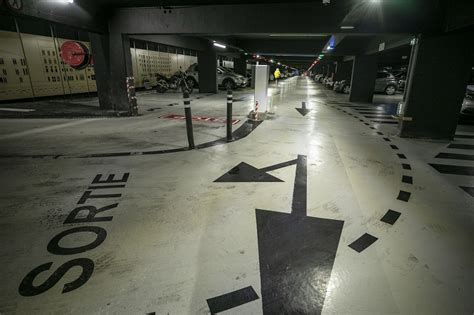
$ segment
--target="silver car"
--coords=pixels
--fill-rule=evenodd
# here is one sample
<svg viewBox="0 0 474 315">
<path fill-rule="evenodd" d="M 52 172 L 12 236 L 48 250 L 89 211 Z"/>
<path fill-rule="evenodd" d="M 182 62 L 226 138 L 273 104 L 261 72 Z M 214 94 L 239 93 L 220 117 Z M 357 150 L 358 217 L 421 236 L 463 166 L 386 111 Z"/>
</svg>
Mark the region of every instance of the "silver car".
<svg viewBox="0 0 474 315">
<path fill-rule="evenodd" d="M 462 114 L 473 115 L 474 115 L 474 85 L 468 85 L 466 90 L 466 94 L 462 104 L 461 111 Z"/>
<path fill-rule="evenodd" d="M 377 71 L 377 76 L 375 81 L 375 85 L 374 92 L 383 93 L 387 94 L 388 95 L 394 95 L 398 89 L 398 82 L 394 75 L 387 71 Z"/>
<path fill-rule="evenodd" d="M 247 86 L 248 84 L 248 79 L 241 75 L 222 67 L 217 67 L 217 82 L 218 86 L 226 89 L 226 90 L 230 89 L 234 89 Z M 186 81 L 188 86 L 197 87 L 199 83 L 198 72 L 198 64 L 197 63 L 190 65 L 186 72 L 187 76 Z"/>
</svg>

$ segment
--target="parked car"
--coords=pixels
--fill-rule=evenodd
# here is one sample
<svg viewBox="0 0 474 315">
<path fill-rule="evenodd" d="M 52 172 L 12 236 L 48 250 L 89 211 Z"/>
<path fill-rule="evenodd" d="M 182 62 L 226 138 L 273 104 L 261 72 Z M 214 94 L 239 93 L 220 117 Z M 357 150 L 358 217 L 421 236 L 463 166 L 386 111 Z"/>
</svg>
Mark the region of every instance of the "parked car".
<svg viewBox="0 0 474 315">
<path fill-rule="evenodd" d="M 332 76 L 329 76 L 325 77 L 322 81 L 322 85 L 328 88 L 332 88 L 334 82 L 333 81 Z"/>
<path fill-rule="evenodd" d="M 393 74 L 397 81 L 398 85 L 398 90 L 403 91 L 405 88 L 406 83 L 407 73 L 406 71 L 400 71 L 398 72 Z"/>
<path fill-rule="evenodd" d="M 474 115 L 474 85 L 468 85 L 466 89 L 466 92 L 465 97 L 462 104 L 461 110 L 461 114 L 470 115 Z"/>
<path fill-rule="evenodd" d="M 334 81 L 332 77 L 329 77 L 325 79 L 323 84 L 326 88 L 333 89 L 334 83 Z"/>
<path fill-rule="evenodd" d="M 217 72 L 217 82 L 218 86 L 227 89 L 234 89 L 247 86 L 248 82 L 248 79 L 241 75 L 237 74 L 233 72 L 227 71 L 221 67 L 218 67 Z M 198 64 L 196 63 L 189 66 L 186 72 L 186 82 L 188 86 L 193 88 L 198 86 L 199 82 L 198 73 Z"/>
<path fill-rule="evenodd" d="M 398 88 L 398 84 L 396 78 L 390 73 L 386 71 L 377 71 L 377 77 L 375 81 L 374 92 L 383 93 L 388 94 L 386 95 L 391 95 L 395 94 Z M 350 93 L 351 81 L 349 80 L 342 80 L 337 83 L 337 88 L 333 88 L 337 92 L 346 94 Z"/>
<path fill-rule="evenodd" d="M 248 80 L 247 76 L 241 75 L 235 72 L 234 69 L 226 67 L 220 66 L 218 66 L 218 73 L 220 69 L 222 71 L 230 74 L 236 76 L 241 79 L 247 79 L 246 83 L 243 85 L 237 87 L 244 87 L 248 85 L 249 84 L 249 80 Z"/>
<path fill-rule="evenodd" d="M 398 83 L 395 77 L 389 72 L 384 70 L 385 71 L 378 71 L 377 76 L 375 81 L 374 92 L 379 93 L 384 93 L 388 95 L 394 95 L 398 89 Z M 337 90 L 333 89 L 337 92 L 344 93 L 348 94 L 350 92 L 351 80 L 343 80 L 342 79 L 343 83 L 339 82 Z"/>
<path fill-rule="evenodd" d="M 384 93 L 388 95 L 394 95 L 398 89 L 398 83 L 396 78 L 390 72 L 386 71 L 378 71 L 377 74 L 375 82 L 374 92 L 383 93 Z"/>
<path fill-rule="evenodd" d="M 333 91 L 340 93 L 349 94 L 350 92 L 350 79 L 344 79 L 346 80 L 341 80 L 334 83 Z"/>
</svg>

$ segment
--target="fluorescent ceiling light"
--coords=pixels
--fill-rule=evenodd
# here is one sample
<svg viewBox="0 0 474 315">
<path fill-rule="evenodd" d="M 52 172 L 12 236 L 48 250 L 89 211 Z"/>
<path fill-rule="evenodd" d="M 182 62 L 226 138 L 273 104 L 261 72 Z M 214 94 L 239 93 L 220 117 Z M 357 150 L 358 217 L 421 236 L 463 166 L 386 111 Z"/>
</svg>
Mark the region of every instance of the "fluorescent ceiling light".
<svg viewBox="0 0 474 315">
<path fill-rule="evenodd" d="M 356 27 L 352 26 L 348 26 L 350 25 L 346 26 L 340 26 L 341 29 L 353 29 Z"/>
<path fill-rule="evenodd" d="M 214 42 L 213 44 L 216 48 L 217 47 L 225 49 L 227 47 L 225 45 L 217 43 L 218 42 Z"/>
<path fill-rule="evenodd" d="M 328 35 L 322 34 L 303 33 L 283 33 L 281 34 L 269 34 L 270 37 L 325 37 Z"/>
</svg>

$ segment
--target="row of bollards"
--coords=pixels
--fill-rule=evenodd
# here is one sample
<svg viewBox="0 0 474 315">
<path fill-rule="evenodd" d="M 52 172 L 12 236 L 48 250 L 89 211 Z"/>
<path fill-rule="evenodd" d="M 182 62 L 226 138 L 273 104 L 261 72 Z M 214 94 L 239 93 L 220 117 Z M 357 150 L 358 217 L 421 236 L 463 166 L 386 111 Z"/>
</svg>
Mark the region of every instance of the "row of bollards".
<svg viewBox="0 0 474 315">
<path fill-rule="evenodd" d="M 183 91 L 183 99 L 185 111 L 186 128 L 189 147 L 190 150 L 195 148 L 193 130 L 192 120 L 191 105 L 190 107 L 191 102 L 188 91 Z M 228 142 L 232 141 L 232 115 L 233 95 L 232 90 L 227 90 L 227 105 L 226 134 L 226 138 Z"/>
</svg>

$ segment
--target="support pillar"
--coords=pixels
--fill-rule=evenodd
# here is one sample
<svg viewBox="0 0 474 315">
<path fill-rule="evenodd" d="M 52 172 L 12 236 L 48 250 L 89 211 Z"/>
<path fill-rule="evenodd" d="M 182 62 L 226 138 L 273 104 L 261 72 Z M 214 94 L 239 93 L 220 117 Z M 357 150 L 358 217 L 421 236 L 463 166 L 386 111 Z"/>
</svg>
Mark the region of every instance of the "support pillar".
<svg viewBox="0 0 474 315">
<path fill-rule="evenodd" d="M 325 75 L 325 77 L 331 77 L 331 76 L 335 69 L 335 66 L 332 62 L 327 64 L 327 71 Z"/>
<path fill-rule="evenodd" d="M 204 93 L 217 93 L 217 55 L 216 51 L 211 48 L 207 50 L 203 51 L 198 51 L 197 58 L 198 56 L 198 70 L 199 88 L 199 92 Z"/>
<path fill-rule="evenodd" d="M 234 71 L 237 73 L 246 77 L 246 70 L 247 72 L 246 65 L 247 67 L 246 59 L 242 58 L 234 58 Z"/>
<path fill-rule="evenodd" d="M 337 66 L 337 70 L 335 74 L 334 81 L 346 80 L 350 78 L 351 77 L 352 67 L 352 61 L 347 61 L 345 62 L 338 62 Z"/>
<path fill-rule="evenodd" d="M 413 121 L 402 121 L 399 127 L 401 137 L 440 139 L 448 140 L 452 139 L 455 133 L 461 107 L 473 64 L 474 48 L 472 44 L 472 34 L 465 33 L 445 34 L 436 36 L 422 35 L 416 41 L 410 62 L 408 78 L 408 84 L 405 97 L 404 116 L 410 117 Z"/>
<path fill-rule="evenodd" d="M 103 34 L 89 33 L 94 62 L 94 67 L 100 108 L 119 111 L 130 111 L 130 106 L 127 93 L 126 84 L 126 77 L 133 75 L 130 47 L 130 41 L 128 36 L 119 33 Z"/>
<path fill-rule="evenodd" d="M 355 57 L 353 63 L 351 79 L 351 89 L 349 99 L 350 102 L 359 102 L 372 103 L 373 99 L 374 90 L 377 71 L 377 55 L 361 55 Z"/>
</svg>

